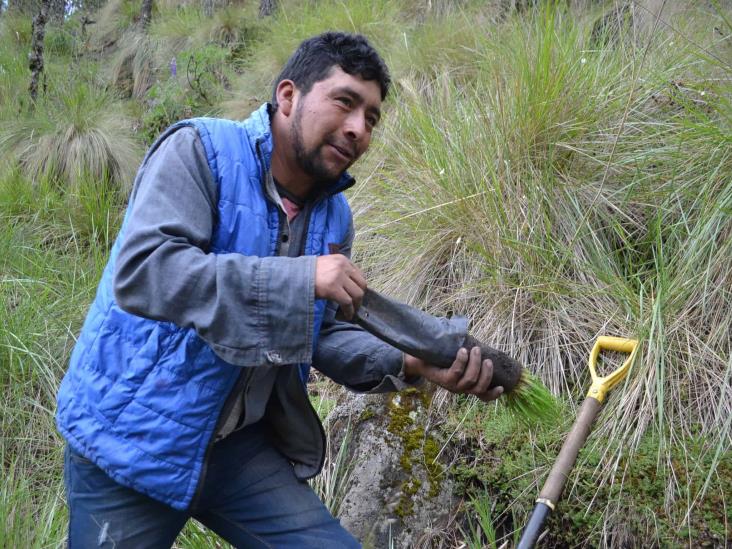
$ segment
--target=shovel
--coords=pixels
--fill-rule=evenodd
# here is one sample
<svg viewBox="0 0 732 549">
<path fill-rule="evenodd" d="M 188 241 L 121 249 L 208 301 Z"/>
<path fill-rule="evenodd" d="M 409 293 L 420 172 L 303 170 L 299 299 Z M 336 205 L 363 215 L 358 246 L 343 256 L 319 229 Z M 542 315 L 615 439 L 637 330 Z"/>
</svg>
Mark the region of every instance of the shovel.
<svg viewBox="0 0 732 549">
<path fill-rule="evenodd" d="M 592 380 L 592 384 L 570 431 L 536 501 L 536 505 L 524 530 L 517 549 L 532 549 L 538 539 L 545 521 L 558 502 L 567 479 L 574 465 L 579 452 L 588 437 L 593 423 L 600 410 L 606 394 L 622 380 L 624 379 L 635 357 L 638 347 L 638 340 L 606 336 L 601 336 L 597 340 L 590 354 L 589 364 Z M 617 369 L 605 377 L 598 377 L 596 370 L 597 355 L 604 350 L 613 351 L 630 354 L 629 358 Z"/>
</svg>

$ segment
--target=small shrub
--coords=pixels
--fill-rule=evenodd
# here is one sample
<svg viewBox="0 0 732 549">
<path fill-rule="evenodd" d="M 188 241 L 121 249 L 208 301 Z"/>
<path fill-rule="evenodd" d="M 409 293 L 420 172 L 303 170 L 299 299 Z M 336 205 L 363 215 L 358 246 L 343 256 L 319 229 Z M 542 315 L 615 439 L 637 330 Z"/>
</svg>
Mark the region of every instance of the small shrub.
<svg viewBox="0 0 732 549">
<path fill-rule="evenodd" d="M 159 134 L 175 122 L 193 116 L 194 104 L 187 98 L 184 90 L 176 80 L 172 79 L 166 82 L 155 84 L 148 94 L 149 107 L 143 115 L 142 120 L 142 135 L 146 143 L 152 143 Z"/>
<path fill-rule="evenodd" d="M 222 48 L 211 44 L 204 47 L 182 52 L 180 58 L 185 62 L 185 75 L 187 83 L 196 101 L 204 105 L 213 106 L 218 100 L 223 89 L 229 85 L 228 71 L 226 63 L 228 52 Z"/>
<path fill-rule="evenodd" d="M 220 99 L 228 80 L 228 70 L 226 64 L 227 51 L 213 44 L 202 48 L 182 52 L 176 59 L 177 74 L 153 86 L 148 94 L 148 107 L 142 118 L 143 128 L 142 132 L 146 142 L 150 143 L 165 129 L 173 123 L 182 119 L 209 114 L 216 112 L 216 104 Z"/>
</svg>

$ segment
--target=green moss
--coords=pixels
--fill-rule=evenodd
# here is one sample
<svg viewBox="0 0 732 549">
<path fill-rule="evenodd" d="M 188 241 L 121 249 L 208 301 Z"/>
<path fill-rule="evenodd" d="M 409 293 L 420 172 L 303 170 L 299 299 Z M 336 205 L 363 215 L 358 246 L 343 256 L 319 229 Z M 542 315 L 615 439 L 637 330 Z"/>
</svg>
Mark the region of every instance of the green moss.
<svg viewBox="0 0 732 549">
<path fill-rule="evenodd" d="M 404 482 L 401 487 L 402 489 L 402 495 L 395 509 L 395 513 L 403 521 L 412 515 L 414 504 L 413 496 L 418 492 L 422 485 L 422 482 L 415 478 L 413 478 Z"/>
<path fill-rule="evenodd" d="M 336 405 L 336 400 L 331 398 L 326 397 L 321 395 L 314 395 L 310 394 L 309 399 L 311 404 L 318 415 L 321 421 L 325 421 L 326 418 Z"/>
<path fill-rule="evenodd" d="M 362 423 L 371 419 L 376 415 L 374 410 L 368 407 L 363 410 L 359 416 L 359 423 Z"/>
<path fill-rule="evenodd" d="M 387 430 L 399 440 L 402 450 L 399 460 L 401 468 L 407 476 L 400 486 L 402 495 L 394 512 L 404 521 L 413 513 L 413 498 L 422 487 L 422 483 L 414 474 L 414 463 L 420 464 L 424 469 L 430 486 L 428 497 L 435 497 L 439 494 L 444 468 L 436 459 L 439 453 L 440 446 L 432 436 L 425 434 L 422 428 L 415 424 L 416 413 L 421 409 L 426 409 L 430 403 L 430 395 L 421 392 L 414 388 L 410 388 L 391 397 L 387 404 L 389 419 Z"/>
<path fill-rule="evenodd" d="M 424 462 L 430 486 L 428 497 L 432 498 L 436 497 L 439 493 L 444 472 L 444 466 L 437 460 L 440 450 L 440 446 L 434 438 L 429 437 L 424 440 L 423 450 Z"/>
</svg>

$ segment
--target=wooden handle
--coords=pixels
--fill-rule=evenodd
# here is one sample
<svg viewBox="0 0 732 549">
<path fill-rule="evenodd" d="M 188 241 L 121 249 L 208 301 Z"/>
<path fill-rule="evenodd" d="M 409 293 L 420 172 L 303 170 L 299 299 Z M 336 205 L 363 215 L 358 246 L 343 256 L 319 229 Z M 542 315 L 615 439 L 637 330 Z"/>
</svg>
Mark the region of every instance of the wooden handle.
<svg viewBox="0 0 732 549">
<path fill-rule="evenodd" d="M 541 492 L 539 498 L 550 502 L 555 506 L 560 497 L 567 479 L 574 465 L 579 452 L 586 440 L 591 430 L 592 425 L 601 407 L 601 403 L 595 398 L 589 397 L 584 400 L 573 426 L 563 445 L 559 454 L 545 482 Z"/>
</svg>

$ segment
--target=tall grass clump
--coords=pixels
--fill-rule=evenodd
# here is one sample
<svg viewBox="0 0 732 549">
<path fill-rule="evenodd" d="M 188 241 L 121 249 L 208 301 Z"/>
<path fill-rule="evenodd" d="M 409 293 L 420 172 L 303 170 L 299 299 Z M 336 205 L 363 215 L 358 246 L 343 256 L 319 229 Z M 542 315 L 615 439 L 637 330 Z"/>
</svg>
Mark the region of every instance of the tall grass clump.
<svg viewBox="0 0 732 549">
<path fill-rule="evenodd" d="M 195 42 L 199 31 L 206 19 L 198 5 L 181 5 L 167 10 L 153 19 L 150 28 L 150 35 L 161 41 L 170 52 L 179 51 L 191 47 Z"/>
<path fill-rule="evenodd" d="M 0 468 L 3 480 L 0 490 L 0 540 L 4 547 L 52 547 L 64 545 L 67 517 L 62 484 L 58 478 L 53 480 L 51 489 L 46 485 L 35 483 L 24 475 L 25 470 L 20 470 L 13 464 L 7 466 L 3 464 Z"/>
<path fill-rule="evenodd" d="M 673 455 L 696 434 L 704 433 L 705 444 L 695 446 L 697 452 L 724 455 L 729 450 L 730 380 L 732 317 L 732 221 L 730 215 L 729 77 L 713 80 L 699 76 L 721 70 L 704 60 L 695 44 L 658 28 L 637 42 L 599 43 L 592 37 L 592 23 L 554 8 L 540 8 L 521 17 L 509 18 L 476 45 L 474 81 L 456 80 L 448 72 L 434 77 L 408 76 L 399 80 L 390 115 L 365 173 L 367 184 L 355 191 L 360 237 L 359 258 L 378 287 L 441 313 L 454 312 L 470 316 L 479 339 L 501 346 L 540 376 L 555 393 L 581 398 L 590 384 L 585 362 L 596 336 L 605 334 L 640 338 L 644 347 L 626 382 L 609 401 L 593 442 L 603 457 L 593 474 L 603 482 L 622 482 L 622 462 L 637 449 L 646 432 L 658 435 L 658 474 L 664 484 L 663 506 L 668 511 L 686 501 L 684 513 L 669 513 L 676 525 L 688 525 L 703 494 L 698 484 L 680 484 Z M 621 516 L 621 501 L 608 503 L 608 517 Z M 609 533 L 622 526 L 609 518 Z M 714 479 L 714 461 L 711 465 L 706 474 Z"/>
<path fill-rule="evenodd" d="M 481 19 L 480 12 L 456 10 L 447 14 L 428 18 L 419 24 L 405 24 L 402 31 L 394 38 L 394 42 L 387 51 L 387 63 L 393 73 L 401 78 L 416 75 L 421 78 L 432 78 L 449 72 L 451 78 L 456 82 L 474 77 L 476 72 L 475 57 L 479 50 L 485 32 L 483 27 L 475 21 Z"/>
<path fill-rule="evenodd" d="M 136 30 L 123 34 L 122 45 L 116 52 L 110 67 L 111 74 L 110 78 L 115 88 L 124 97 L 131 97 L 138 100 L 142 100 L 153 85 L 158 68 L 161 63 L 157 54 L 157 44 L 149 36 Z"/>
<path fill-rule="evenodd" d="M 112 95 L 88 83 L 82 81 L 65 84 L 57 83 L 57 92 L 44 98 L 33 111 L 11 120 L 6 120 L 0 130 L 0 150 L 17 164 L 25 176 L 32 181 L 47 179 L 72 188 L 79 186 L 83 180 L 91 178 L 110 182 L 121 189 L 130 184 L 141 157 L 141 151 L 131 132 L 131 122 L 120 113 L 121 109 Z"/>
<path fill-rule="evenodd" d="M 90 50 L 101 53 L 112 51 L 117 47 L 124 34 L 134 26 L 139 18 L 142 0 L 109 0 L 102 5 L 93 18 L 96 22 L 90 26 L 88 45 Z"/>
<path fill-rule="evenodd" d="M 220 45 L 234 48 L 237 53 L 245 54 L 244 50 L 255 44 L 262 27 L 255 18 L 253 13 L 241 6 L 228 6 L 214 13 L 208 25 L 202 26 L 199 32 L 204 39 Z"/>
<path fill-rule="evenodd" d="M 27 93 L 27 85 L 29 81 L 27 66 L 27 62 L 24 57 L 20 54 L 20 48 L 6 46 L 0 50 L 0 117 L 5 118 L 9 118 L 17 115 L 17 109 L 21 102 L 25 100 Z M 6 32 L 0 32 L 0 40 L 6 39 Z M 7 30 L 1 24 L 0 31 Z"/>
</svg>

